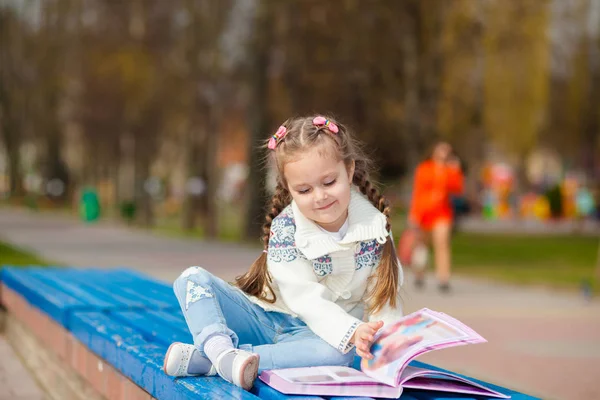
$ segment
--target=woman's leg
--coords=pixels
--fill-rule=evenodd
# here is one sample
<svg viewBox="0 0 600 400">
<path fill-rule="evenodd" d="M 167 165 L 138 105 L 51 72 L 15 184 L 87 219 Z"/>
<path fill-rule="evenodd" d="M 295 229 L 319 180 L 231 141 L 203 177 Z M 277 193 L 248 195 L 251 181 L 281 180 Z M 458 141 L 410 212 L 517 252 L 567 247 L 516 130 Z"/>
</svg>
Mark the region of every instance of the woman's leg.
<svg viewBox="0 0 600 400">
<path fill-rule="evenodd" d="M 434 251 L 435 266 L 437 279 L 441 286 L 446 288 L 449 282 L 451 269 L 451 249 L 450 244 L 451 222 L 448 220 L 440 220 L 435 223 L 432 230 L 432 240 Z"/>
<path fill-rule="evenodd" d="M 415 275 L 415 285 L 417 289 L 422 289 L 425 285 L 425 278 L 429 261 L 429 255 L 430 235 L 433 222 L 433 215 L 429 212 L 425 212 L 420 215 L 417 221 L 414 221 L 414 233 L 416 236 L 416 241 L 411 256 L 411 269 Z"/>
<path fill-rule="evenodd" d="M 275 343 L 257 346 L 241 345 L 240 348 L 259 354 L 260 356 L 259 372 L 264 370 L 286 368 L 317 366 L 351 366 L 356 353 L 354 349 L 346 354 L 343 354 L 322 339 L 309 329 L 304 323 L 290 316 L 288 318 L 296 321 L 287 326 L 287 332 L 277 337 Z"/>
<path fill-rule="evenodd" d="M 431 233 L 422 227 L 419 231 L 419 236 L 417 242 L 417 244 L 413 250 L 412 261 L 416 265 L 410 265 L 415 275 L 415 285 L 419 290 L 425 287 L 425 277 L 429 263 L 429 248 L 431 240 Z"/>
</svg>

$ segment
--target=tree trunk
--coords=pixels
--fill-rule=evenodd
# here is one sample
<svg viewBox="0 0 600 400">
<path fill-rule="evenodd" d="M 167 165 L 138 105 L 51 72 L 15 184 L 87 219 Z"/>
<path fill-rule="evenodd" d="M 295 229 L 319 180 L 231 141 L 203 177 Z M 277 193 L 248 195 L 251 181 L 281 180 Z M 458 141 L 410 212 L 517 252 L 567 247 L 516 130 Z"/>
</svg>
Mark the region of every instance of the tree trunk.
<svg viewBox="0 0 600 400">
<path fill-rule="evenodd" d="M 155 223 L 155 219 L 153 205 L 153 199 L 151 195 L 147 192 L 145 186 L 148 181 L 150 177 L 150 166 L 147 158 L 140 167 L 141 183 L 142 187 L 140 201 L 139 200 L 140 208 L 140 218 L 139 220 L 143 227 L 153 227 Z"/>
<path fill-rule="evenodd" d="M 592 182 L 600 182 L 600 160 L 598 154 L 600 151 L 600 62 L 600 38 L 596 37 L 589 37 L 589 57 L 588 62 L 590 74 L 590 82 L 587 94 L 589 100 L 587 102 L 587 109 L 585 113 L 583 127 L 583 155 L 585 171 Z M 592 21 L 596 26 L 600 21 Z M 596 11 L 596 15 L 600 14 Z"/>
<path fill-rule="evenodd" d="M 19 147 L 20 149 L 20 142 L 17 136 L 8 131 L 7 124 L 5 124 L 3 128 L 5 130 L 5 141 L 8 160 L 9 192 L 11 197 L 20 197 L 24 195 L 23 178 L 21 167 L 21 161 Z"/>
<path fill-rule="evenodd" d="M 204 172 L 206 185 L 205 200 L 205 212 L 204 221 L 205 233 L 209 239 L 217 239 L 219 231 L 219 211 L 217 199 L 217 195 L 219 180 L 217 164 L 218 143 L 219 141 L 218 123 L 220 114 L 218 104 L 212 104 L 209 110 L 207 110 L 208 118 L 208 130 L 205 142 L 206 152 L 203 160 L 204 164 Z"/>
<path fill-rule="evenodd" d="M 431 0 L 429 1 L 420 1 L 418 9 L 418 22 L 417 30 L 419 37 L 419 67 L 420 77 L 419 82 L 420 86 L 419 109 L 421 137 L 425 140 L 425 145 L 440 138 L 437 129 L 439 95 L 441 80 L 442 51 L 441 44 L 441 30 L 447 5 L 444 1 Z"/>
<path fill-rule="evenodd" d="M 135 182 L 136 204 L 138 205 L 139 211 L 137 220 L 139 224 L 145 227 L 150 227 L 154 225 L 154 217 L 152 205 L 152 198 L 146 189 L 146 184 L 150 176 L 150 163 L 149 156 L 146 149 L 141 148 L 141 154 L 136 155 Z M 140 147 L 138 142 L 136 148 Z"/>
<path fill-rule="evenodd" d="M 14 72 L 19 70 L 17 64 L 21 41 L 18 30 L 14 23 L 15 14 L 7 9 L 0 9 L 0 27 L 1 31 L 0 44 L 0 116 L 1 132 L 8 160 L 9 192 L 10 196 L 19 197 L 24 194 L 23 179 L 21 167 L 20 150 L 22 133 L 19 118 L 15 113 L 24 111 L 19 109 L 18 104 L 14 104 L 15 96 L 18 92 L 18 75 Z"/>
<path fill-rule="evenodd" d="M 268 104 L 268 79 L 267 74 L 269 62 L 269 53 L 271 42 L 271 24 L 269 23 L 270 7 L 271 1 L 264 0 L 260 3 L 255 23 L 255 28 L 251 53 L 253 57 L 250 76 L 251 88 L 251 97 L 248 113 L 249 118 L 250 136 L 248 152 L 249 170 L 247 189 L 247 198 L 248 204 L 247 209 L 245 235 L 247 239 L 255 239 L 261 236 L 261 228 L 264 217 L 264 206 L 267 195 L 265 185 L 265 173 L 261 166 L 262 154 L 255 148 L 267 135 L 269 123 Z"/>
<path fill-rule="evenodd" d="M 62 181 L 65 189 L 61 195 L 55 199 L 65 201 L 70 184 L 70 178 L 68 170 L 61 153 L 62 143 L 62 135 L 56 113 L 52 111 L 54 109 L 50 107 L 50 111 L 48 117 L 50 120 L 45 137 L 46 145 L 46 159 L 44 175 L 45 180 L 47 181 L 55 179 Z"/>
<path fill-rule="evenodd" d="M 12 121 L 13 117 L 10 113 L 9 105 L 8 102 L 11 101 L 4 96 L 0 97 L 0 105 L 2 105 L 2 110 L 4 114 L 0 120 L 2 121 L 2 131 L 5 148 L 8 160 L 9 191 L 10 197 L 19 197 L 24 194 L 23 177 L 21 168 L 20 147 L 21 142 L 16 124 Z"/>
<path fill-rule="evenodd" d="M 195 164 L 198 153 L 197 139 L 195 129 L 191 127 L 187 127 L 183 140 L 184 147 L 183 149 L 186 181 L 184 185 L 185 188 L 180 217 L 180 223 L 181 229 L 188 232 L 194 229 L 196 222 L 196 211 L 198 207 L 198 201 L 197 196 L 190 193 L 188 189 L 188 182 L 190 178 L 195 176 L 196 172 L 196 168 Z"/>
<path fill-rule="evenodd" d="M 112 144 L 114 151 L 112 158 L 111 168 L 113 191 L 113 203 L 115 208 L 119 209 L 122 201 L 121 196 L 120 180 L 121 168 L 121 146 L 120 141 L 117 137 Z"/>
<path fill-rule="evenodd" d="M 413 4 L 412 8 L 407 6 L 403 16 L 403 20 L 404 32 L 402 46 L 404 55 L 403 69 L 405 88 L 404 95 L 405 113 L 403 130 L 404 134 L 407 162 L 407 171 L 413 171 L 419 162 L 420 156 L 419 105 L 418 64 L 417 37 L 417 29 L 414 22 L 416 10 Z"/>
</svg>

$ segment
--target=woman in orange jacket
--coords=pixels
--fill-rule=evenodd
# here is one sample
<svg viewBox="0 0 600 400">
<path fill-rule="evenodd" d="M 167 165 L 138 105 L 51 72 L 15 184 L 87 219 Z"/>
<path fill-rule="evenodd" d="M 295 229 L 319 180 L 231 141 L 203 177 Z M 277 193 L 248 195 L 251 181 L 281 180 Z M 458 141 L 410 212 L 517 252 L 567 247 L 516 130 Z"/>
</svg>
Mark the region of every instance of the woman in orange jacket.
<svg viewBox="0 0 600 400">
<path fill-rule="evenodd" d="M 458 159 L 452 155 L 452 148 L 448 143 L 442 142 L 434 146 L 431 157 L 420 164 L 416 169 L 411 205 L 409 215 L 409 224 L 418 228 L 423 232 L 429 234 L 433 245 L 436 274 L 440 290 L 446 293 L 449 289 L 449 285 L 451 262 L 451 255 L 450 240 L 453 217 L 450 195 L 462 193 L 464 180 Z M 416 287 L 423 287 L 425 270 L 416 271 Z"/>
</svg>

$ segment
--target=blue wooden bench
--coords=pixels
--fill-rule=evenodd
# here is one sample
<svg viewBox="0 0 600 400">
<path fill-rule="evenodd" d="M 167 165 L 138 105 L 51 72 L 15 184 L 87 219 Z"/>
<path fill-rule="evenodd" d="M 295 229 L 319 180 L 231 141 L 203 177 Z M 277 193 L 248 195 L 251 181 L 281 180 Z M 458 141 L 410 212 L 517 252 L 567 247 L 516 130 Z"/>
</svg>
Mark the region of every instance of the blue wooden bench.
<svg viewBox="0 0 600 400">
<path fill-rule="evenodd" d="M 16 268 L 6 267 L 1 270 L 2 294 L 9 312 L 24 313 L 24 307 L 31 307 L 34 313 L 39 312 L 54 321 L 66 339 L 71 341 L 62 357 L 76 359 L 76 348 L 83 347 L 104 363 L 157 399 L 257 399 L 321 399 L 314 396 L 287 396 L 257 380 L 251 393 L 242 390 L 217 377 L 188 377 L 175 379 L 164 374 L 162 370 L 163 356 L 172 341 L 193 342 L 171 287 L 171 286 L 136 272 L 125 269 L 100 270 L 96 269 L 48 268 Z M 482 399 L 480 397 L 411 390 L 406 390 L 401 398 L 406 400 L 419 399 Z M 514 400 L 532 399 L 533 397 L 483 382 L 498 391 L 511 395 Z M 336 399 L 360 399 L 357 397 L 336 397 Z M 414 361 L 413 365 L 420 366 L 425 364 Z M 19 299 L 24 300 L 25 305 L 19 305 Z M 78 365 L 74 359 L 73 366 Z"/>
</svg>

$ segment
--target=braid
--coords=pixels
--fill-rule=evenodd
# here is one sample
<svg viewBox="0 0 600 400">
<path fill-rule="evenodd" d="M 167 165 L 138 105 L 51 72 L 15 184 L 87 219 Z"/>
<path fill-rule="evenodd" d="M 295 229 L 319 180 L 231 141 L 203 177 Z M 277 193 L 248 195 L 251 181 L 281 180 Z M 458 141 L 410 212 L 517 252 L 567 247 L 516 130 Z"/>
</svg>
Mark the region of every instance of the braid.
<svg viewBox="0 0 600 400">
<path fill-rule="evenodd" d="M 267 253 L 263 251 L 246 274 L 236 278 L 236 283 L 239 288 L 249 295 L 255 296 L 265 301 L 273 303 L 277 300 L 271 285 L 271 279 L 267 270 Z M 265 221 L 262 228 L 263 233 L 262 238 L 264 249 L 267 250 L 272 222 L 291 201 L 290 192 L 279 182 L 271 201 L 270 207 L 265 216 Z"/>
<path fill-rule="evenodd" d="M 386 229 L 390 234 L 384 246 L 382 257 L 378 267 L 374 275 L 369 279 L 375 279 L 376 284 L 373 285 L 367 296 L 369 303 L 369 309 L 371 313 L 376 312 L 382 308 L 384 304 L 388 303 L 395 308 L 397 304 L 399 273 L 400 266 L 396 254 L 391 236 L 391 226 L 390 213 L 391 209 L 388 201 L 377 189 L 370 180 L 366 171 L 358 165 L 357 165 L 353 179 L 353 182 L 378 210 L 384 214 L 386 218 Z"/>
<path fill-rule="evenodd" d="M 269 209 L 265 217 L 265 222 L 262 228 L 263 233 L 262 237 L 263 245 L 265 250 L 267 249 L 270 235 L 270 231 L 272 222 L 291 201 L 290 193 L 281 183 L 277 183 L 274 194 L 271 200 L 271 204 Z"/>
<path fill-rule="evenodd" d="M 389 232 L 391 228 L 390 215 L 391 209 L 389 205 L 389 201 L 382 195 L 379 192 L 369 179 L 365 171 L 356 171 L 354 177 L 353 182 L 359 189 L 372 203 L 376 208 L 386 216 L 387 221 L 386 226 L 386 230 Z"/>
</svg>

